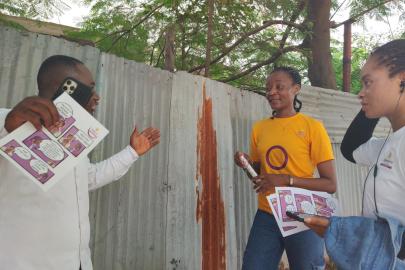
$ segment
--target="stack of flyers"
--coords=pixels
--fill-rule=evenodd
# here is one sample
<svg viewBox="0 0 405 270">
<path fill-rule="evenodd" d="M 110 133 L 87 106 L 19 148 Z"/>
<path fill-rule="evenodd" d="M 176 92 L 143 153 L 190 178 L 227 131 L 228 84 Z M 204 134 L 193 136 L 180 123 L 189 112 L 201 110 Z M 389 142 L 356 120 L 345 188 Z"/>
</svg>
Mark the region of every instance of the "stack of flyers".
<svg viewBox="0 0 405 270">
<path fill-rule="evenodd" d="M 322 216 L 329 217 L 338 214 L 338 207 L 337 200 L 328 193 L 308 190 L 299 188 L 287 187 L 276 187 L 276 192 L 268 196 L 267 197 L 270 206 L 283 237 L 285 237 L 309 229 L 304 223 L 294 220 L 286 215 L 286 211 L 297 212 Z"/>
</svg>

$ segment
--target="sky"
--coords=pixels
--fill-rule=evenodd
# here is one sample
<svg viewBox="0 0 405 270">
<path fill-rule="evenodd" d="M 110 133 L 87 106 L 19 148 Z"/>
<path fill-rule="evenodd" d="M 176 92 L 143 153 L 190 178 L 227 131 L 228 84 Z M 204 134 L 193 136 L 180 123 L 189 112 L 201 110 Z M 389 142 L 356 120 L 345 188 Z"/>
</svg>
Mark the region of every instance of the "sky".
<svg viewBox="0 0 405 270">
<path fill-rule="evenodd" d="M 352 26 L 352 34 L 360 36 L 369 37 L 374 40 L 378 40 L 383 43 L 396 36 L 405 29 L 398 27 L 404 23 L 400 21 L 400 14 L 396 14 L 387 18 L 387 22 L 378 21 L 365 17 L 366 19 L 364 24 L 357 23 Z M 66 1 L 71 8 L 66 13 L 49 19 L 50 22 L 76 27 L 79 27 L 85 16 L 89 14 L 91 8 L 80 3 L 80 0 L 73 0 L 71 1 Z M 336 13 L 332 20 L 338 23 L 343 21 L 349 18 L 349 13 L 348 9 L 343 8 Z M 331 31 L 332 38 L 343 42 L 343 26 Z"/>
<path fill-rule="evenodd" d="M 79 1 L 76 0 L 72 0 L 74 1 L 65 1 L 70 7 L 71 8 L 64 13 L 65 14 L 60 15 L 56 15 L 48 20 L 45 21 L 47 21 L 55 23 L 74 27 L 78 27 L 79 26 L 81 22 L 83 22 L 85 16 L 89 14 L 90 10 L 90 6 L 86 6 L 82 4 L 81 5 Z"/>
</svg>

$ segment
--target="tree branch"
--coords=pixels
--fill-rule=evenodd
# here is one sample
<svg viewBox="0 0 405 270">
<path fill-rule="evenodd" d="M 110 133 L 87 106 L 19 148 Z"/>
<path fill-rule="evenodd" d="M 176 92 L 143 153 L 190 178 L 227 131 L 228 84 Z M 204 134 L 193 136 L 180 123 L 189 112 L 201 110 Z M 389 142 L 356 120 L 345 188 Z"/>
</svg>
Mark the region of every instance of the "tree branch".
<svg viewBox="0 0 405 270">
<path fill-rule="evenodd" d="M 159 43 L 161 38 L 162 38 L 164 31 L 160 31 L 158 39 L 153 43 L 152 47 L 152 51 L 150 56 L 150 60 L 149 64 L 152 65 L 153 63 L 153 59 L 154 53 L 156 46 L 158 46 Z"/>
<path fill-rule="evenodd" d="M 117 42 L 126 35 L 130 33 L 138 26 L 144 22 L 152 16 L 154 12 L 164 6 L 164 4 L 161 4 L 159 5 L 153 9 L 147 14 L 138 22 L 128 29 L 122 29 L 108 35 L 104 38 L 99 41 L 95 42 L 97 43 L 100 42 L 105 39 L 114 35 L 120 34 L 119 36 L 115 38 L 112 44 L 108 50 L 106 51 L 108 52 L 112 49 Z"/>
<path fill-rule="evenodd" d="M 297 51 L 302 48 L 302 44 L 296 46 L 292 46 L 284 48 L 287 39 L 293 26 L 301 30 L 304 28 L 301 24 L 298 28 L 295 23 L 300 14 L 307 4 L 308 0 L 301 0 L 297 8 L 292 15 L 290 20 L 287 25 L 288 25 L 286 30 L 283 34 L 282 38 L 279 45 L 278 51 L 275 53 L 268 59 L 257 64 L 250 68 L 245 71 L 221 81 L 226 82 L 232 81 L 240 78 L 260 68 L 265 65 L 275 62 L 279 57 L 285 53 L 292 51 Z"/>
<path fill-rule="evenodd" d="M 381 6 L 393 1 L 394 0 L 384 0 L 384 1 L 369 8 L 353 16 L 347 20 L 343 21 L 343 22 L 332 25 L 329 27 L 334 29 L 339 27 L 349 22 L 352 23 L 356 22 L 358 18 L 375 9 Z"/>
<path fill-rule="evenodd" d="M 302 44 L 297 46 L 292 46 L 283 48 L 279 48 L 279 50 L 273 54 L 270 58 L 264 61 L 260 62 L 256 65 L 238 74 L 222 80 L 219 81 L 223 82 L 228 82 L 233 81 L 242 77 L 254 71 L 255 71 L 263 66 L 268 65 L 276 61 L 279 57 L 288 52 L 295 51 L 300 51 L 302 47 Z"/>
<path fill-rule="evenodd" d="M 163 45 L 163 48 L 161 48 L 161 51 L 158 57 L 157 62 L 155 66 L 156 67 L 160 66 L 159 65 L 160 60 L 164 52 L 164 48 L 166 47 L 166 40 Z"/>
<path fill-rule="evenodd" d="M 291 17 L 290 22 L 295 22 L 298 18 L 301 13 L 304 9 L 307 4 L 308 0 L 302 0 L 299 4 L 297 9 L 296 9 Z M 286 30 L 283 34 L 279 47 L 282 48 L 285 46 L 285 43 L 291 31 L 292 27 L 291 25 L 288 25 Z"/>
<path fill-rule="evenodd" d="M 268 21 L 265 21 L 262 26 L 255 28 L 241 36 L 242 37 L 233 44 L 231 46 L 224 50 L 224 52 L 211 61 L 210 64 L 211 65 L 216 63 L 230 52 L 241 43 L 249 37 L 273 25 L 280 24 L 284 25 L 288 25 L 292 27 L 294 27 L 300 30 L 304 30 L 306 28 L 302 25 L 298 24 L 281 20 L 272 20 Z M 195 67 L 188 70 L 189 74 L 197 70 L 204 68 L 205 64 L 201 64 L 201 65 Z"/>
<path fill-rule="evenodd" d="M 333 20 L 332 19 L 337 13 L 347 0 L 344 0 L 338 7 L 333 14 L 329 19 L 329 20 Z"/>
</svg>

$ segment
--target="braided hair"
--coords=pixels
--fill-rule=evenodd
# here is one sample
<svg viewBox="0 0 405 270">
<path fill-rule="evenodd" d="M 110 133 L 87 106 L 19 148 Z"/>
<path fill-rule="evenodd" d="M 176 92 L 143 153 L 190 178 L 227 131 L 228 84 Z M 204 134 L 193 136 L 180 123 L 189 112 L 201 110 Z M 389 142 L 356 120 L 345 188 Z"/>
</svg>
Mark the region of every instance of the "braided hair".
<svg viewBox="0 0 405 270">
<path fill-rule="evenodd" d="M 371 54 L 371 56 L 376 57 L 377 61 L 378 61 L 378 65 L 382 66 L 386 66 L 388 69 L 390 79 L 391 78 L 401 72 L 405 71 L 405 39 L 398 39 L 389 42 L 381 46 L 376 48 Z"/>
<path fill-rule="evenodd" d="M 270 74 L 270 75 L 276 72 L 283 72 L 289 75 L 292 80 L 294 85 L 299 85 L 301 88 L 301 77 L 298 71 L 295 69 L 291 67 L 285 66 L 281 66 L 279 67 L 275 67 L 274 69 Z M 302 107 L 302 101 L 300 101 L 297 97 L 297 95 L 295 95 L 293 103 L 294 108 L 296 112 L 300 112 L 300 111 Z M 274 116 L 276 112 L 274 110 L 273 112 L 273 116 Z"/>
</svg>

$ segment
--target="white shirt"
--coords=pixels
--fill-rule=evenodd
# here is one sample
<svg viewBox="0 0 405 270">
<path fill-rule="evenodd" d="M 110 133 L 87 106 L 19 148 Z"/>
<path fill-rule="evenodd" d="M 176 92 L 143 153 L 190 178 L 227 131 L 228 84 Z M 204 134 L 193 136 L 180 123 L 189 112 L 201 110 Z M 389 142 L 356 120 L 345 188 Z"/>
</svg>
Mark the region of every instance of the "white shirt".
<svg viewBox="0 0 405 270">
<path fill-rule="evenodd" d="M 78 270 L 81 264 L 82 270 L 91 270 L 92 266 L 89 245 L 90 231 L 89 216 L 89 190 L 93 190 L 118 179 L 126 173 L 132 164 L 138 157 L 137 153 L 128 145 L 124 150 L 106 160 L 92 165 L 87 157 L 47 192 L 42 191 L 37 185 L 27 178 L 8 161 L 0 156 L 0 269 L 21 270 Z M 4 120 L 9 110 L 0 109 L 0 138 L 4 137 L 7 133 L 4 127 Z"/>
<path fill-rule="evenodd" d="M 396 219 L 405 225 L 405 147 L 405 126 L 398 130 L 389 136 L 384 146 L 385 138 L 373 138 L 357 148 L 352 154 L 357 164 L 372 166 L 377 163 L 377 175 L 375 178 L 376 184 L 376 197 L 377 207 L 380 214 L 385 217 L 391 217 Z M 372 169 L 367 179 L 364 202 L 364 215 L 370 217 L 375 217 L 374 190 L 374 178 Z M 377 162 L 377 157 L 382 147 L 382 150 Z"/>
</svg>

